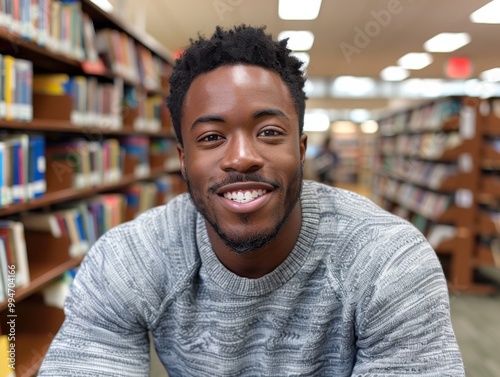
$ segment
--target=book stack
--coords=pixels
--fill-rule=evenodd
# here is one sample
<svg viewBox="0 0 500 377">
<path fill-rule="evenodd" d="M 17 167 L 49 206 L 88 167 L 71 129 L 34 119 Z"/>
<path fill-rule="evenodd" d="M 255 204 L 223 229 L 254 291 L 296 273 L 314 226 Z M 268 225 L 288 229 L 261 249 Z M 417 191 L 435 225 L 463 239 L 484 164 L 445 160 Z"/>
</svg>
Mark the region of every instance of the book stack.
<svg viewBox="0 0 500 377">
<path fill-rule="evenodd" d="M 25 287 L 30 283 L 30 276 L 27 253 L 26 242 L 24 236 L 24 227 L 21 222 L 8 220 L 0 220 L 0 302 L 4 302 L 10 289 Z M 14 275 L 14 281 L 11 280 Z"/>
<path fill-rule="evenodd" d="M 127 136 L 120 139 L 120 144 L 125 151 L 126 161 L 126 165 L 124 169 L 125 174 L 132 174 L 137 177 L 142 177 L 146 176 L 150 173 L 149 154 L 149 148 L 150 138 L 143 136 Z"/>
<path fill-rule="evenodd" d="M 119 140 L 111 138 L 106 139 L 101 142 L 78 139 L 48 143 L 46 150 L 47 170 L 47 190 L 51 192 L 66 188 L 75 188 L 80 189 L 118 182 L 123 176 L 125 154 L 125 150 L 120 147 Z"/>
<path fill-rule="evenodd" d="M 74 257 L 85 254 L 100 236 L 115 226 L 120 224 L 125 220 L 124 213 L 126 200 L 124 194 L 102 194 L 91 198 L 87 201 L 71 203 L 67 203 L 62 206 L 57 207 L 49 212 L 28 212 L 22 213 L 20 218 L 24 226 L 27 231 L 46 232 L 48 236 L 56 238 L 64 238 L 69 239 L 71 245 L 68 251 L 70 256 Z"/>
<path fill-rule="evenodd" d="M 39 135 L 17 134 L 5 134 L 0 136 L 0 208 L 8 205 L 12 203 L 22 203 L 43 196 L 46 191 L 45 142 L 45 138 Z"/>
<path fill-rule="evenodd" d="M 56 98 L 63 96 L 70 96 L 72 107 L 68 109 L 70 113 L 67 120 L 76 126 L 93 126 L 104 127 L 110 129 L 122 129 L 122 123 L 121 104 L 123 96 L 123 84 L 121 80 L 117 79 L 112 83 L 99 83 L 95 77 L 76 76 L 72 76 L 65 74 L 40 74 L 33 77 L 33 91 L 35 95 L 44 96 L 52 96 Z M 39 113 L 35 113 L 36 118 L 44 118 L 52 116 L 46 114 L 42 108 L 34 108 Z M 37 107 L 43 107 L 42 103 Z"/>
<path fill-rule="evenodd" d="M 0 118 L 8 120 L 31 121 L 33 117 L 32 88 L 33 88 L 33 69 L 32 62 L 27 60 L 17 58 L 7 55 L 0 55 L 0 71 L 3 73 L 0 76 Z"/>
</svg>

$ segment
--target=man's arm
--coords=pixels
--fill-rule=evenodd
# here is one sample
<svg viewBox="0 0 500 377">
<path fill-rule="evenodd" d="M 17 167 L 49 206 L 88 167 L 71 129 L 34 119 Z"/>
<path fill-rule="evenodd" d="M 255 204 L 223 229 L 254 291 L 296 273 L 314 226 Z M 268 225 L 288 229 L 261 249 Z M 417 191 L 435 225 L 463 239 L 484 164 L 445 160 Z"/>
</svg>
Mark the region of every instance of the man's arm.
<svg viewBox="0 0 500 377">
<path fill-rule="evenodd" d="M 138 310 L 141 294 L 137 291 L 136 282 L 127 267 L 127 260 L 134 260 L 134 255 L 119 257 L 127 248 L 123 239 L 119 242 L 119 234 L 113 230 L 98 241 L 86 257 L 73 283 L 65 305 L 66 319 L 50 347 L 39 372 L 39 376 L 144 376 L 149 376 L 149 343 L 146 326 Z"/>
<path fill-rule="evenodd" d="M 433 250 L 423 237 L 415 230 L 406 228 L 401 232 L 395 231 L 383 245 L 377 247 L 371 259 L 372 280 L 365 282 L 365 287 L 356 307 L 356 333 L 358 350 L 352 376 L 397 376 L 456 377 L 465 376 L 460 352 L 451 325 L 448 294 L 446 283 L 441 266 Z M 383 250 L 393 250 L 389 255 Z"/>
</svg>

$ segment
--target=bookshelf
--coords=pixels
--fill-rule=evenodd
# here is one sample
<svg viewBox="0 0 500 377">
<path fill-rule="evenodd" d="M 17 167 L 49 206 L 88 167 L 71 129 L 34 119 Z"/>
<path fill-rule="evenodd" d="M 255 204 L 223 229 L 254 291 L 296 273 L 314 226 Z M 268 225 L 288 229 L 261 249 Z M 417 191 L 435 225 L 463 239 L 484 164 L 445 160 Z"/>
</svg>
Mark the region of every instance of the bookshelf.
<svg viewBox="0 0 500 377">
<path fill-rule="evenodd" d="M 0 8 L 0 64 L 4 74 L 12 63 L 14 79 L 1 76 L 0 109 L 0 264 L 0 287 L 1 336 L 8 334 L 7 315 L 9 311 L 4 265 L 20 262 L 15 271 L 22 275 L 20 244 L 24 245 L 28 280 L 15 288 L 16 338 L 16 377 L 34 376 L 52 339 L 64 320 L 63 309 L 46 304 L 43 292 L 70 270 L 79 266 L 87 250 L 74 242 L 90 243 L 110 226 L 132 219 L 145 209 L 165 202 L 168 197 L 185 190 L 179 171 L 174 135 L 165 101 L 173 59 L 169 51 L 152 38 L 128 25 L 115 15 L 106 13 L 89 0 L 64 1 L 52 0 L 34 0 L 18 3 L 25 10 L 19 14 L 8 8 Z M 57 220 L 56 226 L 62 234 L 57 236 L 40 226 L 26 221 L 39 216 Z M 35 185 L 36 174 L 43 172 L 43 189 L 40 193 L 29 185 Z M 18 224 L 22 224 L 22 241 L 18 236 Z M 98 225 L 95 210 L 103 217 Z M 58 176 L 56 166 L 65 174 Z M 15 89 L 10 80 L 16 80 Z M 62 157 L 57 161 L 59 150 Z"/>
<path fill-rule="evenodd" d="M 412 222 L 427 238 L 440 258 L 451 291 L 487 294 L 494 292 L 494 287 L 476 280 L 479 267 L 493 264 L 493 252 L 480 243 L 481 233 L 487 229 L 498 237 L 500 228 L 487 221 L 482 200 L 487 197 L 498 196 L 500 186 L 496 176 L 486 174 L 483 168 L 487 164 L 497 164 L 491 149 L 486 147 L 484 130 L 496 130 L 485 113 L 485 103 L 478 98 L 464 97 L 451 97 L 434 100 L 387 116 L 379 120 L 378 150 L 379 154 L 376 163 L 374 190 L 375 198 L 382 207 Z"/>
<path fill-rule="evenodd" d="M 480 111 L 483 125 L 481 135 L 483 142 L 483 147 L 481 151 L 480 170 L 480 180 L 478 200 L 479 204 L 476 232 L 477 241 L 476 250 L 478 266 L 495 266 L 500 269 L 500 99 L 496 98 L 481 101 Z"/>
</svg>

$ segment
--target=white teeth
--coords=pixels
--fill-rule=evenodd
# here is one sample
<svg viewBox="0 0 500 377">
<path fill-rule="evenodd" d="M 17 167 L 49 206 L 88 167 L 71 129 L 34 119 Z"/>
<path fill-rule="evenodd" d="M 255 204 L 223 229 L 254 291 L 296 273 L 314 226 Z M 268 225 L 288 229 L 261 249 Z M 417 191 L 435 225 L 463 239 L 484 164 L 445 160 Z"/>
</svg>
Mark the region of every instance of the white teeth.
<svg viewBox="0 0 500 377">
<path fill-rule="evenodd" d="M 259 190 L 237 191 L 224 193 L 223 196 L 228 199 L 235 201 L 239 203 L 247 203 L 255 199 L 260 196 L 264 195 L 267 191 L 265 190 L 259 189 Z"/>
</svg>

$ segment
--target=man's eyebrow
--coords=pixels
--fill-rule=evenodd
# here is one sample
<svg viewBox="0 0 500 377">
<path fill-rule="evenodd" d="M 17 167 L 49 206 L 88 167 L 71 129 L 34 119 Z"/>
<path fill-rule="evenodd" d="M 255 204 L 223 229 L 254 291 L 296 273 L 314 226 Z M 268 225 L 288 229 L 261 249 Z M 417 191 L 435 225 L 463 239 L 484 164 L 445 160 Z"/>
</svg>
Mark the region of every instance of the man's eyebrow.
<svg viewBox="0 0 500 377">
<path fill-rule="evenodd" d="M 208 115 L 197 118 L 195 121 L 194 121 L 191 127 L 191 131 L 192 130 L 198 125 L 201 123 L 218 122 L 224 122 L 224 120 L 222 117 L 214 115 Z"/>
<path fill-rule="evenodd" d="M 276 116 L 283 117 L 286 119 L 288 119 L 284 112 L 278 109 L 263 109 L 257 111 L 253 114 L 253 118 L 255 119 L 266 116 Z M 202 116 L 196 119 L 191 126 L 191 130 L 195 129 L 197 125 L 202 123 L 219 122 L 223 122 L 225 121 L 223 117 L 215 115 L 205 115 L 207 116 Z"/>
<path fill-rule="evenodd" d="M 254 113 L 252 117 L 257 118 L 265 116 L 275 116 L 284 117 L 285 119 L 289 119 L 288 118 L 285 114 L 285 113 L 278 109 L 262 109 L 264 110 L 259 110 Z"/>
</svg>

